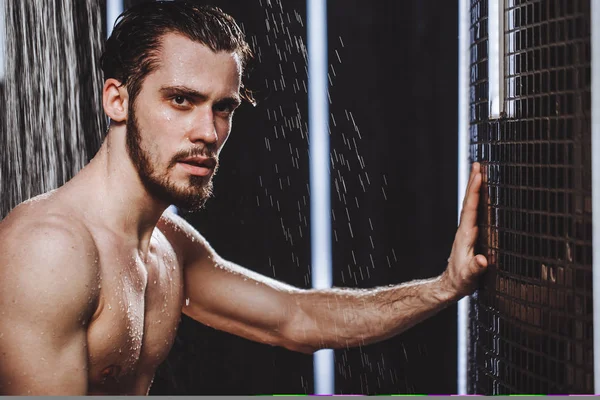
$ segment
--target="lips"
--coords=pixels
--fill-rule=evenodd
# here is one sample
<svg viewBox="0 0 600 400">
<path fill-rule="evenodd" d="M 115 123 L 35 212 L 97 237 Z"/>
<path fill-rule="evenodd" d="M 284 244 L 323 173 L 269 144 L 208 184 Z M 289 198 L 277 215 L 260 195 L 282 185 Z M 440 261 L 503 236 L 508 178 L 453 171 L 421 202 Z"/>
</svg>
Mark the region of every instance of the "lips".
<svg viewBox="0 0 600 400">
<path fill-rule="evenodd" d="M 199 156 L 193 156 L 181 160 L 177 163 L 183 168 L 192 175 L 203 176 L 209 175 L 214 169 L 217 163 L 214 158 Z"/>
<path fill-rule="evenodd" d="M 192 156 L 194 157 L 189 157 L 181 160 L 178 162 L 180 162 L 196 166 L 199 166 L 212 169 L 214 168 L 216 164 L 216 160 L 214 158 L 199 156 Z"/>
</svg>

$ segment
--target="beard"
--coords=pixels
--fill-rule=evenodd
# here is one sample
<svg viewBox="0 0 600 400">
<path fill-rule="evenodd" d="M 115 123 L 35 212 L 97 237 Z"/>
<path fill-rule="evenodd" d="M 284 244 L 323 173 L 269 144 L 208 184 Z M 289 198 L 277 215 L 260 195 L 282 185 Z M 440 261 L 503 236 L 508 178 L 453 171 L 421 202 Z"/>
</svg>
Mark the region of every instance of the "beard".
<svg viewBox="0 0 600 400">
<path fill-rule="evenodd" d="M 141 134 L 132 105 L 131 104 L 126 125 L 126 145 L 129 156 L 137 170 L 140 178 L 147 191 L 156 199 L 165 203 L 170 204 L 189 212 L 201 210 L 213 192 L 213 186 L 212 177 L 216 174 L 218 167 L 218 158 L 215 151 L 210 149 L 206 146 L 178 152 L 171 160 L 163 174 L 157 173 L 155 166 L 159 163 L 152 163 L 150 153 L 142 148 L 141 139 Z M 174 168 L 179 161 L 195 155 L 199 155 L 212 158 L 216 161 L 214 169 L 212 174 L 205 176 L 190 175 L 188 184 L 183 187 L 171 181 L 168 174 L 170 170 Z"/>
</svg>

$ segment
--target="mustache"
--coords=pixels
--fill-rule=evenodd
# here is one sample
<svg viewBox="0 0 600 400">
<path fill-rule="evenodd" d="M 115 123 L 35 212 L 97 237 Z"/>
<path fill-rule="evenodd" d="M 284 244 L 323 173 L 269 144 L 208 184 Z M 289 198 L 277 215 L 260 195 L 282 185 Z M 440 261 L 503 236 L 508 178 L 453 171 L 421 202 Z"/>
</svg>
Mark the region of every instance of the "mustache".
<svg viewBox="0 0 600 400">
<path fill-rule="evenodd" d="M 213 150 L 205 146 L 201 147 L 187 150 L 183 150 L 176 153 L 173 157 L 170 163 L 170 168 L 176 164 L 181 161 L 189 158 L 198 156 L 210 159 L 217 165 L 219 164 L 218 154 Z"/>
</svg>

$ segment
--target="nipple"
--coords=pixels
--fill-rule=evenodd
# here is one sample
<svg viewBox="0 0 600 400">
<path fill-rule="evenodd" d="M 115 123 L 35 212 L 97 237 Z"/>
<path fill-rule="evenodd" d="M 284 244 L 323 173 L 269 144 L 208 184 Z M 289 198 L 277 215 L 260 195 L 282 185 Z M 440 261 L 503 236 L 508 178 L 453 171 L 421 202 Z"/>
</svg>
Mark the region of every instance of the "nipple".
<svg viewBox="0 0 600 400">
<path fill-rule="evenodd" d="M 101 375 L 104 381 L 108 378 L 112 378 L 116 380 L 118 376 L 121 371 L 121 367 L 117 365 L 112 365 L 102 370 Z"/>
</svg>

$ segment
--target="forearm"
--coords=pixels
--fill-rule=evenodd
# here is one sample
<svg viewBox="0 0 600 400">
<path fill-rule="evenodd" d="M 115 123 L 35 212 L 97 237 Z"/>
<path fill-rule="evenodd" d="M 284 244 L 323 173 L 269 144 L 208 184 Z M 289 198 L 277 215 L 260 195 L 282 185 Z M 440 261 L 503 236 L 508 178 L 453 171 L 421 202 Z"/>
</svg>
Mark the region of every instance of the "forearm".
<svg viewBox="0 0 600 400">
<path fill-rule="evenodd" d="M 347 289 L 309 290 L 298 295 L 297 302 L 302 310 L 302 320 L 296 325 L 299 329 L 297 340 L 308 345 L 313 349 L 350 347 L 377 342 L 396 335 L 435 314 L 457 300 L 456 296 L 444 289 L 442 277 L 416 281 L 394 286 L 369 289 Z"/>
</svg>

